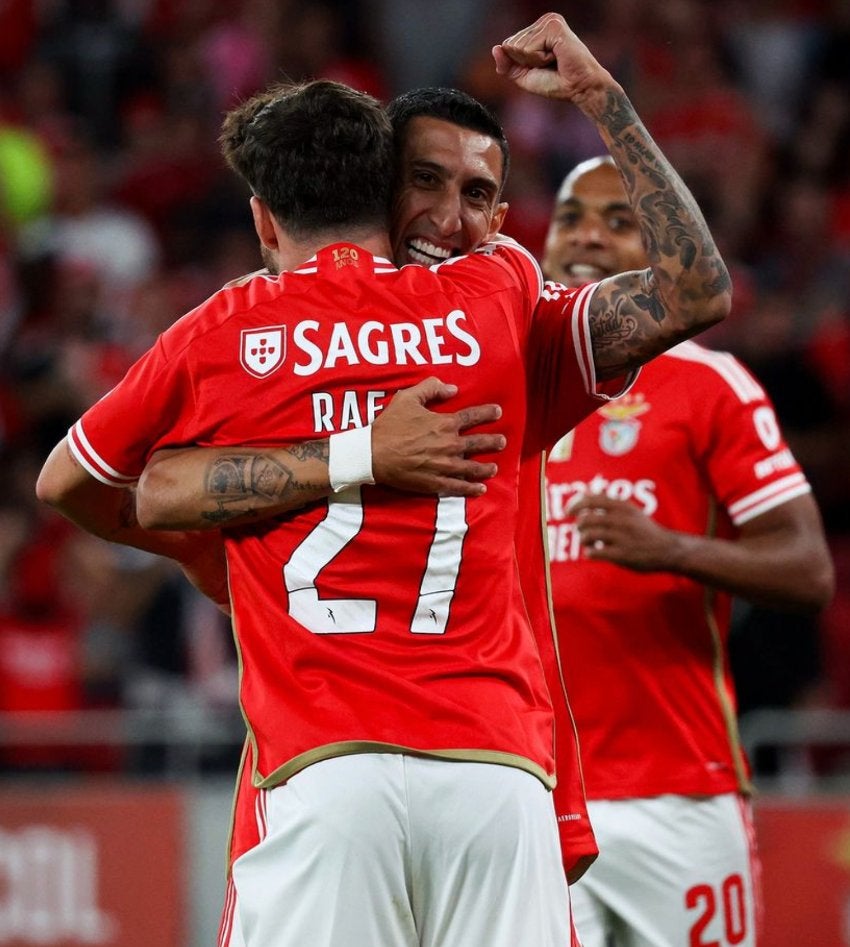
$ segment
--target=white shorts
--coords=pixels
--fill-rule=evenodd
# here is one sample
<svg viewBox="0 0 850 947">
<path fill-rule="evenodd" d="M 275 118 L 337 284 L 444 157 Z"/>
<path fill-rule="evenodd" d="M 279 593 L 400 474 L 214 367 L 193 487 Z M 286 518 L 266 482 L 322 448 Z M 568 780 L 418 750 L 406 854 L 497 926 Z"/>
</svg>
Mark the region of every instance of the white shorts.
<svg viewBox="0 0 850 947">
<path fill-rule="evenodd" d="M 562 865 L 552 796 L 537 778 L 517 768 L 492 764 L 434 760 L 396 754 L 358 754 L 314 763 L 279 787 L 260 793 L 260 843 L 234 862 L 220 942 L 225 947 L 568 947 L 571 942 L 569 896 Z"/>
<path fill-rule="evenodd" d="M 760 920 L 759 875 L 749 803 L 735 793 L 703 798 L 669 795 L 643 799 L 587 802 L 600 853 L 599 858 L 571 891 L 574 923 L 583 947 L 755 947 Z"/>
</svg>

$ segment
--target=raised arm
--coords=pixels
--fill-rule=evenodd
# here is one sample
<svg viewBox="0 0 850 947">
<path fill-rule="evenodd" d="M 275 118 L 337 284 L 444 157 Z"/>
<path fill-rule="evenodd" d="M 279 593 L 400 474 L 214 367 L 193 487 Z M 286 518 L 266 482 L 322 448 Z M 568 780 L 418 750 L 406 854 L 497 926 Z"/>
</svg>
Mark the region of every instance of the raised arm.
<svg viewBox="0 0 850 947">
<path fill-rule="evenodd" d="M 639 224 L 650 268 L 626 273 L 602 280 L 590 303 L 590 322 L 597 377 L 604 379 L 621 375 L 681 341 L 724 319 L 731 305 L 731 280 L 693 196 L 648 133 L 621 86 L 594 57 L 559 14 L 548 13 L 492 50 L 498 70 L 523 89 L 542 96 L 572 102 L 594 123 L 621 174 L 629 201 Z"/>
<path fill-rule="evenodd" d="M 152 458 L 138 483 L 137 506 L 139 520 L 146 528 L 167 530 L 204 529 L 247 523 L 277 516 L 329 496 L 334 489 L 331 483 L 330 442 L 328 438 L 295 445 L 255 449 L 225 448 L 198 448 L 161 452 Z M 487 490 L 482 481 L 496 474 L 496 463 L 471 460 L 468 455 L 496 453 L 505 446 L 504 435 L 489 433 L 464 433 L 470 428 L 496 421 L 502 412 L 497 405 L 474 406 L 452 413 L 432 412 L 424 406 L 429 402 L 453 397 L 457 389 L 432 377 L 415 386 L 399 392 L 371 425 L 371 481 L 411 492 L 474 497 Z"/>
</svg>

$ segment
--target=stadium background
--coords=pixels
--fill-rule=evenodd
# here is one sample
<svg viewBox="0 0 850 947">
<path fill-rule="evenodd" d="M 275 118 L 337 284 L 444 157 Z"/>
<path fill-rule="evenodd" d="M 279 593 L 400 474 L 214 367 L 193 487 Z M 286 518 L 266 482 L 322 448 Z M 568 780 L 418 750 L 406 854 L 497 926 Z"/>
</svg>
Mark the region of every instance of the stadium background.
<svg viewBox="0 0 850 947">
<path fill-rule="evenodd" d="M 495 108 L 505 124 L 513 155 L 506 230 L 539 254 L 556 186 L 573 163 L 601 151 L 596 134 L 578 112 L 518 93 L 493 73 L 489 47 L 550 8 L 560 11 L 624 85 L 646 123 L 699 198 L 735 278 L 734 315 L 704 340 L 741 356 L 764 382 L 821 505 L 838 572 L 836 602 L 821 616 L 793 616 L 742 606 L 736 610 L 733 650 L 744 738 L 756 762 L 759 828 L 766 870 L 768 947 L 807 943 L 812 947 L 850 945 L 850 236 L 850 4 L 845 0 L 613 0 L 552 4 L 497 0 L 0 0 L 0 463 L 4 488 L 0 494 L 0 945 L 200 947 L 212 943 L 223 885 L 224 841 L 241 728 L 235 709 L 235 663 L 227 623 L 191 591 L 171 564 L 88 538 L 36 503 L 32 484 L 46 453 L 78 415 L 113 384 L 162 329 L 229 279 L 260 265 L 245 195 L 218 159 L 216 137 L 222 110 L 275 78 L 329 76 L 386 98 L 418 85 L 458 84 Z"/>
</svg>

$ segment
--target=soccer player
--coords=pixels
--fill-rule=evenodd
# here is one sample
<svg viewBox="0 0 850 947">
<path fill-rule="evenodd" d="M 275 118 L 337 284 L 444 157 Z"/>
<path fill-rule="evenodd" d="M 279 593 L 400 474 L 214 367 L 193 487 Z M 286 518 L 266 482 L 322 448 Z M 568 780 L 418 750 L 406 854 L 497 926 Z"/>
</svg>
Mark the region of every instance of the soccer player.
<svg viewBox="0 0 850 947">
<path fill-rule="evenodd" d="M 525 343 L 548 319 L 530 317 L 537 294 L 529 258 L 510 244 L 445 264 L 435 273 L 374 262 L 382 238 L 367 229 L 356 244 L 314 245 L 334 234 L 326 228 L 303 233 L 277 205 L 276 181 L 263 180 L 253 204 L 258 232 L 267 244 L 302 254 L 318 248 L 317 262 L 278 279 L 260 277 L 226 291 L 176 325 L 119 387 L 86 414 L 71 436 L 77 458 L 105 482 L 127 482 L 156 448 L 188 443 L 236 444 L 308 438 L 327 417 L 357 438 L 338 437 L 343 459 L 335 486 L 353 485 L 324 505 L 279 517 L 318 494 L 308 481 L 298 503 L 281 497 L 275 465 L 244 463 L 250 496 L 243 525 L 229 505 L 226 538 L 235 624 L 243 658 L 242 692 L 261 789 L 286 783 L 259 796 L 267 835 L 234 865 L 241 925 L 251 943 L 290 943 L 272 934 L 312 943 L 332 942 L 341 923 L 348 943 L 549 943 L 563 937 L 561 891 L 550 891 L 529 862 L 552 856 L 516 857 L 536 836 L 503 813 L 497 819 L 514 846 L 506 859 L 489 847 L 501 844 L 497 833 L 479 832 L 469 847 L 458 834 L 471 817 L 463 808 L 472 805 L 481 821 L 487 808 L 466 779 L 486 774 L 491 801 L 507 778 L 542 786 L 551 774 L 551 708 L 517 588 L 513 552 L 526 394 Z M 651 269 L 581 295 L 549 291 L 568 333 L 598 317 L 599 338 L 626 335 L 627 346 L 605 351 L 600 372 L 613 379 L 675 339 L 721 317 L 728 304 L 728 279 L 701 220 L 674 174 L 657 154 L 621 91 L 559 18 L 550 15 L 497 50 L 516 80 L 580 104 L 605 127 L 638 195 L 651 206 L 674 206 L 675 228 L 648 215 L 647 229 L 657 253 Z M 457 378 L 468 399 L 513 385 L 503 418 L 508 444 L 486 494 L 462 505 L 404 498 L 358 485 L 369 479 L 368 444 L 344 418 L 368 418 L 382 391 L 410 384 L 429 360 Z M 466 865 L 429 863 L 435 849 L 421 850 L 412 892 L 386 866 L 400 821 L 392 781 L 423 765 L 410 786 L 440 782 L 440 807 L 421 797 L 411 800 L 416 816 L 430 813 L 426 832 L 452 841 L 440 850 Z M 360 810 L 383 798 L 393 830 L 321 832 L 325 866 L 341 858 L 339 875 L 314 879 L 315 834 L 302 851 L 285 843 L 287 821 L 298 786 L 337 794 L 322 814 L 350 813 L 342 824 L 352 829 L 377 828 Z M 351 161 L 372 151 L 335 138 L 345 160 L 326 190 L 310 187 L 338 210 L 341 194 L 357 196 L 370 176 L 359 175 L 353 189 Z M 359 786 L 377 769 L 391 772 L 370 799 L 338 787 L 338 770 L 357 769 Z M 291 300 L 285 323 L 250 324 L 277 309 L 277 294 L 324 284 L 328 289 Z M 268 384 L 263 398 L 234 399 L 225 381 L 241 373 Z M 72 493 L 48 463 L 41 493 L 62 508 Z M 250 133 L 258 144 L 278 117 L 276 105 L 255 115 Z M 282 162 L 294 187 L 299 169 L 276 139 L 263 158 Z M 373 871 L 346 873 L 344 842 L 358 850 Z M 391 320 L 379 320 L 384 285 L 396 288 Z M 558 352 L 550 349 L 551 400 L 559 401 Z M 484 900 L 491 885 L 499 910 L 467 911 L 466 902 Z M 294 912 L 277 926 L 267 907 L 279 897 Z M 249 321 L 232 350 L 213 336 Z M 215 326 L 196 346 L 180 344 L 209 317 Z M 266 859 L 284 859 L 294 872 L 265 870 Z M 323 912 L 328 882 L 335 885 L 335 910 Z M 580 338 L 591 375 L 590 332 Z M 524 819 L 541 806 L 528 799 L 521 804 Z M 471 750 L 476 764 L 470 772 L 461 759 Z M 436 316 L 418 312 L 425 298 Z M 261 447 L 246 458 L 275 454 Z M 528 889 L 541 895 L 529 908 Z M 192 365 L 195 350 L 209 360 Z M 372 696 L 366 714 L 360 694 Z M 689 253 L 680 254 L 684 231 Z"/>
<path fill-rule="evenodd" d="M 565 658 L 564 672 L 579 735 L 589 810 L 601 853 L 596 864 L 571 891 L 576 928 L 584 947 L 687 944 L 754 945 L 757 937 L 758 895 L 749 802 L 749 772 L 736 732 L 735 699 L 726 650 L 732 594 L 776 606 L 814 608 L 825 605 L 832 592 L 832 569 L 819 514 L 805 477 L 785 443 L 772 406 L 757 380 L 732 356 L 686 341 L 646 365 L 628 395 L 599 409 L 556 445 L 546 466 L 551 570 L 557 629 Z M 616 167 L 604 156 L 580 164 L 567 176 L 558 195 L 543 257 L 545 275 L 575 285 L 646 265 L 639 227 Z"/>
</svg>

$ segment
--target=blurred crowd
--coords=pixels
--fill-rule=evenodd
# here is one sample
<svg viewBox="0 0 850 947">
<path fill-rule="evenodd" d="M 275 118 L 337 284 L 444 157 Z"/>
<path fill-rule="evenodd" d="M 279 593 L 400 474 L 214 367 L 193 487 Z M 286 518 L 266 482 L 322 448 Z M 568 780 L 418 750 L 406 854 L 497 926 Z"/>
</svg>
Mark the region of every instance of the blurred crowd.
<svg viewBox="0 0 850 947">
<path fill-rule="evenodd" d="M 595 132 L 578 111 L 525 95 L 495 75 L 489 48 L 548 9 L 560 11 L 624 86 L 649 128 L 698 197 L 735 279 L 735 310 L 728 321 L 710 333 L 705 344 L 732 351 L 750 365 L 773 397 L 789 441 L 817 492 L 838 569 L 839 594 L 821 616 L 788 616 L 748 607 L 737 613 L 733 650 L 743 712 L 762 706 L 850 706 L 850 149 L 850 3 L 841 0 L 602 0 L 594 4 L 493 0 L 43 0 L 0 2 L 0 453 L 8 491 L 0 496 L 0 711 L 236 705 L 235 656 L 226 620 L 188 586 L 173 564 L 91 538 L 36 503 L 32 485 L 46 454 L 83 410 L 112 386 L 164 328 L 230 279 L 261 265 L 245 194 L 219 158 L 216 138 L 223 110 L 273 80 L 327 76 L 386 99 L 415 86 L 458 85 L 494 108 L 505 124 L 512 151 L 507 230 L 539 255 L 559 180 L 577 161 L 604 151 Z M 0 749 L 0 769 L 45 762 Z M 46 762 L 59 767 L 80 765 L 80 756 L 54 751 Z"/>
</svg>

